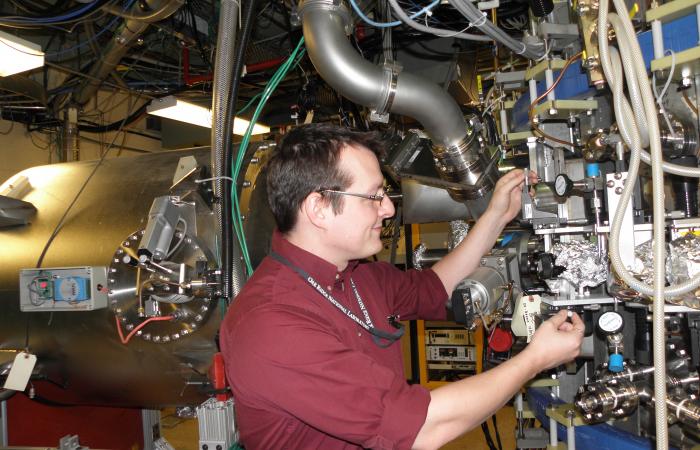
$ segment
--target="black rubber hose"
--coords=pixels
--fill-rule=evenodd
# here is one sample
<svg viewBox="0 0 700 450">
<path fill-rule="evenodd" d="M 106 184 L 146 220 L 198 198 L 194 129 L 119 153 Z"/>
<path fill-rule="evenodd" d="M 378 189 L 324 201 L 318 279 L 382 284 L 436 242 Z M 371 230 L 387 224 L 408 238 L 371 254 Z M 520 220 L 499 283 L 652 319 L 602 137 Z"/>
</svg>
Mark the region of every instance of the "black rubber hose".
<svg viewBox="0 0 700 450">
<path fill-rule="evenodd" d="M 672 175 L 671 180 L 675 197 L 675 209 L 683 211 L 686 217 L 696 217 L 698 214 L 698 182 L 697 178 L 691 178 Z M 677 164 L 684 165 L 690 167 L 698 166 L 695 156 L 684 156 L 686 157 L 674 158 L 673 161 Z"/>
<path fill-rule="evenodd" d="M 552 12 L 554 7 L 553 0 L 529 0 L 530 8 L 534 16 L 538 17 L 542 17 L 546 16 Z"/>
<path fill-rule="evenodd" d="M 233 72 L 230 95 L 227 96 L 225 129 L 229 131 L 224 135 L 223 156 L 224 160 L 220 163 L 224 174 L 232 174 L 233 156 L 233 140 L 232 125 L 236 109 L 239 87 L 245 60 L 245 54 L 255 17 L 256 0 L 250 0 L 245 11 L 233 62 Z M 224 193 L 222 201 L 222 263 L 224 273 L 230 273 L 233 268 L 233 254 L 231 246 L 237 244 L 232 240 L 233 232 L 232 206 L 231 194 L 233 189 L 238 189 L 228 180 L 224 179 Z M 230 302 L 233 298 L 233 283 L 228 283 L 224 295 Z M 243 242 L 236 245 L 243 245 Z"/>
</svg>

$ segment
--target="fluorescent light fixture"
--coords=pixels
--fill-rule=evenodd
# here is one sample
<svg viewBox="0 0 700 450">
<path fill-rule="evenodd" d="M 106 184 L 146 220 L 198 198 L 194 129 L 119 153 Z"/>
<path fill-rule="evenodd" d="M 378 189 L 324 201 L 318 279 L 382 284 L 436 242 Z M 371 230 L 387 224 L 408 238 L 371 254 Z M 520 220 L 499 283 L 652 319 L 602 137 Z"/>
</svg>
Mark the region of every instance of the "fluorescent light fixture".
<svg viewBox="0 0 700 450">
<path fill-rule="evenodd" d="M 4 77 L 36 68 L 44 66 L 44 54 L 41 50 L 41 46 L 1 31 L 0 32 L 0 77 Z"/>
<path fill-rule="evenodd" d="M 152 100 L 147 109 L 147 113 L 174 120 L 188 123 L 208 128 L 212 128 L 212 114 L 211 110 L 205 107 L 186 102 L 178 99 L 174 96 L 168 96 L 161 98 Z M 244 135 L 250 123 L 249 121 L 235 116 L 233 127 L 233 133 L 237 135 Z M 257 123 L 253 125 L 252 135 L 261 134 L 270 132 L 270 127 Z"/>
</svg>

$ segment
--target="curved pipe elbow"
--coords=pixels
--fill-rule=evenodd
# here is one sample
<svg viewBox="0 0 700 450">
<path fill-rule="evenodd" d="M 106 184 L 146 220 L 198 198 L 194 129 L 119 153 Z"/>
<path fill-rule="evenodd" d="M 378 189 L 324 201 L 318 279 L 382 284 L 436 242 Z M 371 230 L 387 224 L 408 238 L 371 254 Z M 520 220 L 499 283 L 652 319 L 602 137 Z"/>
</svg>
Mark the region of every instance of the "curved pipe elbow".
<svg viewBox="0 0 700 450">
<path fill-rule="evenodd" d="M 414 118 L 422 124 L 434 143 L 447 147 L 458 145 L 467 136 L 467 126 L 460 109 L 454 99 L 436 84 L 406 72 L 399 72 L 395 79 L 395 87 L 390 86 L 393 80 L 385 75 L 385 69 L 362 58 L 349 42 L 346 36 L 345 25 L 351 19 L 348 11 L 342 7 L 335 6 L 323 0 L 306 0 L 300 9 L 303 20 L 303 31 L 308 54 L 317 71 L 325 81 L 344 96 L 354 102 L 372 109 L 381 109 L 386 103 L 387 91 L 394 89 L 393 98 L 388 103 L 388 111 Z"/>
<path fill-rule="evenodd" d="M 308 54 L 314 66 L 323 79 L 344 96 L 354 102 L 372 108 L 377 107 L 381 93 L 382 72 L 381 68 L 367 61 L 358 54 L 345 37 L 344 26 L 344 20 L 340 14 L 318 8 L 304 11 L 303 32 Z"/>
<path fill-rule="evenodd" d="M 496 166 L 491 164 L 477 141 L 471 133 L 458 104 L 446 91 L 436 84 L 410 73 L 402 72 L 395 66 L 378 66 L 364 59 L 351 45 L 346 36 L 346 28 L 351 22 L 349 11 L 341 4 L 335 4 L 340 0 L 304 0 L 298 11 L 303 21 L 303 31 L 308 54 L 320 76 L 343 96 L 380 114 L 391 112 L 411 117 L 419 121 L 433 141 L 433 155 L 440 165 L 439 176 L 447 181 L 463 184 L 466 188 L 448 190 L 454 200 L 467 203 L 472 217 L 478 218 L 485 209 L 498 176 Z"/>
<path fill-rule="evenodd" d="M 435 144 L 448 148 L 457 146 L 467 137 L 468 127 L 461 110 L 454 99 L 438 85 L 413 74 L 403 72 L 398 76 L 396 92 L 391 112 L 413 117 L 423 125 Z"/>
</svg>

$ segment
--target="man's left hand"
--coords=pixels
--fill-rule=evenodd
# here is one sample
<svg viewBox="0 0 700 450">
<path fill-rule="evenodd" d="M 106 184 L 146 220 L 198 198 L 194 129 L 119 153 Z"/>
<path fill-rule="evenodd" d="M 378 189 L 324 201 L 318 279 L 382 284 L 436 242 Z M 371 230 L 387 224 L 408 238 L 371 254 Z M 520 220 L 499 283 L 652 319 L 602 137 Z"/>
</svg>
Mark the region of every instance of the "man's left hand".
<svg viewBox="0 0 700 450">
<path fill-rule="evenodd" d="M 514 169 L 501 177 L 496 184 L 495 189 L 488 207 L 487 211 L 493 214 L 497 217 L 501 217 L 504 226 L 515 218 L 521 209 L 521 198 L 523 185 L 525 181 L 524 171 L 521 169 Z M 529 171 L 529 182 L 532 186 L 537 183 L 537 176 L 535 172 Z"/>
</svg>

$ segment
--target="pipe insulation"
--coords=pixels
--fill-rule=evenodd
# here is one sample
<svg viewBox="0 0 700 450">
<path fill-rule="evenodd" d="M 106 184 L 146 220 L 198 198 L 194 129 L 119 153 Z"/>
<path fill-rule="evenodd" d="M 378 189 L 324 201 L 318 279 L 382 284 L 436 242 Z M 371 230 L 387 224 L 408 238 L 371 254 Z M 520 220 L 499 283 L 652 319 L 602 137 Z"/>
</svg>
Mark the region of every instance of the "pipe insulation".
<svg viewBox="0 0 700 450">
<path fill-rule="evenodd" d="M 224 208 L 224 202 L 230 202 L 231 182 L 223 178 L 230 175 L 225 172 L 226 164 L 226 146 L 230 144 L 230 136 L 232 132 L 232 104 L 227 100 L 232 91 L 236 33 L 238 25 L 238 16 L 239 2 L 235 0 L 221 0 L 213 83 L 211 146 L 212 183 L 215 198 L 214 211 L 216 217 L 217 235 L 221 244 L 221 257 L 223 297 L 230 299 L 239 292 L 246 277 L 242 269 L 240 243 L 232 241 L 232 220 L 230 209 Z"/>
<path fill-rule="evenodd" d="M 623 87 L 621 83 L 622 75 L 622 63 L 615 48 L 601 46 L 602 64 L 604 71 L 613 91 L 613 96 L 615 111 L 621 136 L 631 150 L 631 158 L 628 179 L 636 181 L 637 177 L 637 169 L 633 163 L 635 159 L 650 163 L 650 155 L 641 148 L 640 126 L 636 124 L 632 108 L 626 98 L 621 95 Z M 624 210 L 631 197 L 632 191 L 635 183 L 626 183 L 622 193 L 620 206 L 616 212 L 611 227 L 611 261 L 615 270 L 625 283 L 642 294 L 649 296 L 653 295 L 653 287 L 646 284 L 632 276 L 623 264 L 617 245 L 612 245 L 613 241 L 618 242 Z M 699 275 L 683 283 L 669 286 L 664 289 L 664 295 L 668 297 L 676 297 L 694 290 L 700 286 L 700 275 Z M 685 167 L 676 164 L 666 163 L 662 165 L 665 172 L 686 176 L 698 177 L 698 169 Z M 619 70 L 619 76 L 608 75 L 608 70 Z M 616 93 L 619 88 L 620 93 Z"/>
<path fill-rule="evenodd" d="M 627 140 L 631 150 L 630 168 L 620 203 L 615 213 L 611 227 L 611 260 L 615 269 L 622 278 L 635 278 L 630 276 L 619 257 L 619 236 L 623 214 L 631 195 L 631 189 L 636 181 L 641 151 L 640 132 L 628 102 L 622 91 L 622 65 L 616 52 L 611 51 L 607 39 L 608 21 L 621 28 L 616 40 L 630 53 L 632 65 L 624 67 L 626 71 L 631 71 L 637 79 L 647 121 L 651 150 L 653 193 L 653 234 L 654 276 L 652 293 L 653 299 L 654 365 L 654 392 L 656 404 L 665 405 L 666 393 L 665 349 L 664 296 L 665 272 L 665 226 L 662 160 L 659 124 L 654 101 L 641 52 L 623 2 L 614 0 L 615 7 L 619 15 L 609 14 L 613 18 L 608 18 L 608 0 L 601 0 L 599 10 L 598 29 L 605 31 L 600 33 L 598 41 L 603 69 L 607 79 L 613 87 L 614 105 L 623 139 Z M 668 428 L 666 408 L 656 408 L 656 444 L 658 449 L 668 449 Z M 639 283 L 635 280 L 629 285 L 635 288 Z"/>
<path fill-rule="evenodd" d="M 235 117 L 240 83 L 241 79 L 244 75 L 245 63 L 245 56 L 255 19 L 258 0 L 249 0 L 245 5 L 240 32 L 237 39 L 232 68 L 232 78 L 230 92 L 226 97 L 227 101 L 226 109 L 227 113 L 227 122 L 225 126 L 228 132 L 223 135 L 226 139 L 224 149 L 224 160 L 222 164 L 225 173 L 233 173 L 234 152 L 233 139 L 233 122 Z M 246 277 L 245 265 L 242 260 L 242 243 L 236 242 L 234 246 L 236 251 L 229 252 L 231 259 L 227 263 L 232 273 L 231 278 L 230 288 L 224 292 L 226 298 L 233 299 L 238 293 Z M 232 196 L 238 194 L 238 184 L 230 186 L 231 191 L 226 190 L 232 194 L 228 195 L 223 203 L 223 209 L 224 217 L 227 221 L 223 231 L 233 235 L 233 207 Z M 237 145 L 236 150 L 245 152 L 245 148 Z M 228 180 L 223 181 L 228 184 Z"/>
<path fill-rule="evenodd" d="M 176 12 L 183 4 L 185 0 L 155 0 L 147 3 L 153 11 L 146 15 L 141 12 L 141 1 L 131 8 L 130 14 L 144 17 L 137 19 L 126 19 L 107 46 L 99 62 L 92 67 L 88 76 L 73 93 L 73 100 L 80 105 L 86 104 L 95 94 L 104 80 L 109 76 L 139 37 L 145 32 L 150 23 L 161 21 Z"/>
</svg>

